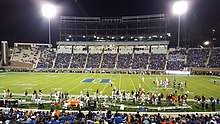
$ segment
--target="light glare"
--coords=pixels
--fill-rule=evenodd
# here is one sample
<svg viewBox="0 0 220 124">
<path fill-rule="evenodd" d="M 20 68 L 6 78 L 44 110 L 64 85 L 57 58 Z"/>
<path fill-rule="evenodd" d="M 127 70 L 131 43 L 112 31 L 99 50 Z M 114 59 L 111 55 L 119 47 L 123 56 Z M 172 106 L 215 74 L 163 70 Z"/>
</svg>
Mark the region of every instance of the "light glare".
<svg viewBox="0 0 220 124">
<path fill-rule="evenodd" d="M 210 43 L 210 41 L 205 41 L 204 44 L 206 46 L 208 46 Z"/>
<path fill-rule="evenodd" d="M 56 7 L 54 5 L 50 4 L 46 4 L 42 5 L 42 12 L 43 16 L 48 17 L 46 18 L 51 18 L 55 16 L 56 14 Z"/>
<path fill-rule="evenodd" d="M 182 1 L 178 1 L 173 4 L 173 13 L 179 15 L 181 15 L 187 12 L 188 8 L 188 2 L 185 0 L 180 0 Z"/>
</svg>

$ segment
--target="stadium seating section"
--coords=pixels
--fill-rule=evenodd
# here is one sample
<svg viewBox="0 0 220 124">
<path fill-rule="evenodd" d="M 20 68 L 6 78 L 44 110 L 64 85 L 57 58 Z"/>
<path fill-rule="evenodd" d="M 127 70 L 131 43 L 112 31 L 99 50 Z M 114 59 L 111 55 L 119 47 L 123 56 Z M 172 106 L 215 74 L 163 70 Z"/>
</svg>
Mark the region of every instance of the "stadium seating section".
<svg viewBox="0 0 220 124">
<path fill-rule="evenodd" d="M 149 55 L 144 53 L 142 54 L 134 54 L 134 56 L 132 64 L 132 69 L 147 69 L 148 60 L 149 56 Z"/>
<path fill-rule="evenodd" d="M 164 70 L 166 62 L 166 54 L 151 54 L 150 58 L 150 62 L 149 69 L 156 70 Z"/>
<path fill-rule="evenodd" d="M 215 67 L 213 68 L 218 67 L 219 69 L 220 65 L 220 48 L 216 48 L 212 50 L 211 55 L 209 59 L 208 67 Z"/>
<path fill-rule="evenodd" d="M 100 67 L 105 68 L 114 68 L 115 67 L 115 63 L 117 55 L 118 54 L 104 54 L 103 57 L 102 66 Z"/>
<path fill-rule="evenodd" d="M 132 54 L 119 54 L 118 58 L 117 67 L 117 68 L 124 69 L 129 69 L 131 65 L 132 61 Z"/>
<path fill-rule="evenodd" d="M 70 63 L 72 54 L 64 53 L 61 53 L 57 54 L 57 55 L 55 63 L 54 68 L 68 68 Z"/>
<path fill-rule="evenodd" d="M 168 55 L 168 57 L 166 69 L 169 70 L 183 70 L 185 66 L 184 64 L 186 59 L 186 50 L 184 49 L 179 49 L 181 50 L 170 51 Z"/>
<path fill-rule="evenodd" d="M 190 67 L 205 67 L 207 63 L 209 53 L 209 49 L 189 49 L 188 51 L 187 66 Z"/>
<path fill-rule="evenodd" d="M 87 63 L 86 67 L 89 68 L 99 68 L 100 63 L 101 59 L 101 54 L 89 54 L 88 56 Z"/>
<path fill-rule="evenodd" d="M 117 52 L 113 53 L 82 53 L 78 52 L 74 53 L 59 53 L 54 49 L 46 47 L 39 46 L 31 47 L 23 46 L 19 46 L 14 48 L 11 56 L 11 66 L 19 67 L 36 68 L 42 69 L 51 68 L 106 68 L 115 69 L 113 68 L 122 69 L 139 69 L 162 70 L 183 70 L 187 67 L 203 67 L 216 68 L 220 68 L 220 48 L 214 48 L 210 49 L 206 48 L 200 48 L 178 49 L 171 49 L 168 53 L 164 54 L 152 53 L 134 53 L 136 52 L 124 53 Z"/>
<path fill-rule="evenodd" d="M 25 63 L 36 64 L 36 62 L 40 55 L 39 52 L 39 48 L 37 47 L 26 47 L 28 48 L 23 47 L 19 47 L 14 49 L 14 53 L 13 56 L 12 61 L 16 61 Z"/>
<path fill-rule="evenodd" d="M 73 54 L 70 68 L 84 68 L 86 62 L 87 54 Z"/>
<path fill-rule="evenodd" d="M 41 52 L 39 60 L 37 66 L 37 68 L 52 68 L 54 59 L 55 59 L 56 53 L 54 50 L 47 48 L 41 48 Z"/>
<path fill-rule="evenodd" d="M 20 67 L 21 66 L 23 67 L 24 66 L 32 64 L 34 67 L 37 62 L 40 56 L 40 51 L 39 47 L 32 47 L 24 46 L 20 46 L 15 48 L 14 49 L 13 54 L 11 58 L 11 61 L 15 63 L 12 65 Z M 20 63 L 17 65 L 15 64 Z"/>
</svg>

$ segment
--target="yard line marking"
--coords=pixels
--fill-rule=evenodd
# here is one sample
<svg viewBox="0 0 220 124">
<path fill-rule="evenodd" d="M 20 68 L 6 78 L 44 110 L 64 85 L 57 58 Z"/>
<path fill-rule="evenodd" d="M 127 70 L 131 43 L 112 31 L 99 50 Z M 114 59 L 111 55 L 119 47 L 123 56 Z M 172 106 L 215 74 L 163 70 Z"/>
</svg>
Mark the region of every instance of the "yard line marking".
<svg viewBox="0 0 220 124">
<path fill-rule="evenodd" d="M 68 90 L 68 92 L 72 90 L 73 89 L 74 89 L 80 86 L 81 85 L 83 84 L 80 82 L 78 82 L 78 84 Z M 82 77 L 85 77 L 83 79 L 87 76 L 89 75 L 86 74 L 82 74 L 73 80 L 71 81 L 74 81 Z"/>
<path fill-rule="evenodd" d="M 101 92 L 103 93 L 106 88 L 107 88 L 108 85 L 109 87 L 109 83 L 107 84 L 105 84 L 105 85 Z M 112 79 L 112 75 L 113 76 L 112 74 L 110 77 L 110 79 Z M 112 83 L 112 80 L 111 81 L 110 83 Z M 102 96 L 103 95 L 105 94 L 102 94 Z"/>
<path fill-rule="evenodd" d="M 119 83 L 119 89 L 121 89 L 121 85 L 122 79 L 121 81 L 122 77 L 120 73 L 119 75 L 120 76 Z"/>
<path fill-rule="evenodd" d="M 133 81 L 131 77 L 131 75 L 129 75 L 129 77 L 132 83 L 134 91 L 136 91 L 136 89 Z"/>
<path fill-rule="evenodd" d="M 53 87 L 54 83 L 53 84 L 53 80 L 50 80 L 46 79 L 47 83 L 48 84 L 50 84 L 45 87 L 43 87 L 41 88 L 46 90 L 49 89 L 51 90 L 53 88 L 56 88 L 60 86 L 54 87 Z M 64 78 L 70 76 L 68 75 L 62 75 L 62 80 L 59 81 L 59 83 L 58 81 L 56 85 L 60 83 L 64 82 L 69 79 L 68 78 L 66 79 Z M 59 75 L 56 77 L 59 78 Z M 64 86 L 63 84 L 62 87 Z M 54 91 L 49 91 L 52 92 Z M 63 81 L 63 79 L 64 79 L 64 80 Z M 49 82 L 50 82 L 51 83 L 49 83 Z"/>
<path fill-rule="evenodd" d="M 146 86 L 146 89 L 150 90 L 150 86 L 149 88 L 147 84 L 145 84 L 146 82 L 146 80 L 144 76 L 142 77 L 139 75 L 137 75 L 140 80 L 141 84 L 145 85 L 141 87 L 145 88 L 143 87 Z M 142 82 L 142 78 L 144 78 L 144 82 Z"/>
</svg>

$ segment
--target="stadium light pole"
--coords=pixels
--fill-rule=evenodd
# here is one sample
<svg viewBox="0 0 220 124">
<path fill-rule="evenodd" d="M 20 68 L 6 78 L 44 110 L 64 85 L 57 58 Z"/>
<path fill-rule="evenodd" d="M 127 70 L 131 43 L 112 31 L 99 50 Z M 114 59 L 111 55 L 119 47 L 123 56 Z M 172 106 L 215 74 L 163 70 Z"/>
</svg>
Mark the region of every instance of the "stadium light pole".
<svg viewBox="0 0 220 124">
<path fill-rule="evenodd" d="M 172 10 L 175 15 L 178 15 L 178 44 L 177 46 L 179 49 L 180 45 L 180 39 L 181 25 L 181 15 L 182 15 L 187 12 L 188 8 L 188 2 L 185 0 L 178 0 L 180 1 L 176 1 L 173 5 L 173 6 Z"/>
<path fill-rule="evenodd" d="M 56 7 L 54 5 L 50 4 L 46 3 L 48 4 L 43 4 L 42 7 L 41 12 L 42 10 L 42 15 L 47 18 L 48 18 L 48 26 L 49 24 L 48 36 L 49 40 L 48 38 L 49 42 L 48 40 L 50 46 L 51 44 L 51 28 L 50 24 L 51 22 L 51 18 L 55 17 L 56 13 Z"/>
</svg>

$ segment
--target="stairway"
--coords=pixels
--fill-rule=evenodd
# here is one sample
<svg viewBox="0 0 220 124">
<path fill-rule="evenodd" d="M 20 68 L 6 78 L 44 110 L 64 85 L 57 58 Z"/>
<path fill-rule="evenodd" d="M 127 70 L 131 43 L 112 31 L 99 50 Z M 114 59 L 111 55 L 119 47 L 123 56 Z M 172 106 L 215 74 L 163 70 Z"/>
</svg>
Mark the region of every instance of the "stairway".
<svg viewBox="0 0 220 124">
<path fill-rule="evenodd" d="M 117 65 L 119 53 L 118 52 L 116 57 L 115 64 L 115 68 L 114 66 L 115 70 L 117 67 Z"/>
<path fill-rule="evenodd" d="M 205 67 L 207 67 L 209 63 L 210 57 L 211 57 L 212 49 L 210 49 L 209 52 L 207 60 L 205 64 Z"/>
<path fill-rule="evenodd" d="M 166 70 L 168 62 L 169 56 L 169 50 L 166 55 L 166 60 L 164 70 Z"/>
<path fill-rule="evenodd" d="M 187 49 L 186 48 L 185 60 L 184 61 L 184 65 L 187 65 L 187 61 L 188 57 L 187 59 L 189 50 Z"/>
<path fill-rule="evenodd" d="M 74 54 L 72 54 L 68 68 L 69 70 L 70 68 L 72 63 L 73 55 Z"/>
<path fill-rule="evenodd" d="M 54 68 L 57 56 L 57 51 L 54 59 L 53 62 L 52 70 Z"/>
<path fill-rule="evenodd" d="M 149 57 L 148 56 L 148 61 L 147 64 L 148 62 L 147 66 L 147 70 L 149 70 L 150 61 L 151 53 L 148 53 Z"/>
<path fill-rule="evenodd" d="M 132 61 L 131 61 L 129 69 L 133 69 L 132 68 L 134 57 L 134 51 L 132 54 Z"/>
<path fill-rule="evenodd" d="M 99 68 L 101 68 L 103 59 L 104 53 L 104 51 L 102 51 L 102 53 L 100 63 Z"/>
<path fill-rule="evenodd" d="M 87 53 L 86 61 L 84 67 L 85 70 L 87 64 L 89 53 Z"/>
</svg>

